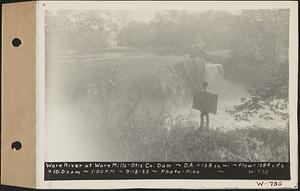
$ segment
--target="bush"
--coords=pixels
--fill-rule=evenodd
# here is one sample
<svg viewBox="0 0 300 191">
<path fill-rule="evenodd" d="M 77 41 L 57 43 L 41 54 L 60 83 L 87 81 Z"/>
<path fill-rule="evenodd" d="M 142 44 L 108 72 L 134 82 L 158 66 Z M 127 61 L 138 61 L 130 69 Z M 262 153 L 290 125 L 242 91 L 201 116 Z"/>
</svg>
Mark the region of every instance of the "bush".
<svg viewBox="0 0 300 191">
<path fill-rule="evenodd" d="M 288 130 L 270 129 L 254 126 L 239 129 L 235 129 L 224 131 L 220 128 L 212 129 L 198 129 L 198 123 L 187 116 L 178 116 L 174 118 L 170 115 L 163 113 L 153 115 L 148 112 L 144 114 L 136 114 L 132 112 L 120 119 L 116 127 L 104 127 L 106 132 L 110 132 L 111 139 L 109 143 L 115 151 L 119 151 L 119 158 L 123 161 L 197 161 L 232 162 L 287 162 L 289 159 L 289 137 Z"/>
</svg>

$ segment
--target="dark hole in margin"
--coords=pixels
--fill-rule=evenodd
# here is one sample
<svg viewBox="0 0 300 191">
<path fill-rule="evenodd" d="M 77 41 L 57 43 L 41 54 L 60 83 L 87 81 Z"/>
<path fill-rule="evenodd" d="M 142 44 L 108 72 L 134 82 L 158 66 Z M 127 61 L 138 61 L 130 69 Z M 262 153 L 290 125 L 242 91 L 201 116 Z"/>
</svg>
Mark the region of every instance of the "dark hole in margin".
<svg viewBox="0 0 300 191">
<path fill-rule="evenodd" d="M 15 47 L 19 47 L 22 43 L 22 41 L 18 38 L 14 38 L 12 41 L 13 46 Z"/>
<path fill-rule="evenodd" d="M 20 150 L 22 146 L 21 142 L 17 141 L 13 142 L 11 146 L 12 150 Z"/>
</svg>

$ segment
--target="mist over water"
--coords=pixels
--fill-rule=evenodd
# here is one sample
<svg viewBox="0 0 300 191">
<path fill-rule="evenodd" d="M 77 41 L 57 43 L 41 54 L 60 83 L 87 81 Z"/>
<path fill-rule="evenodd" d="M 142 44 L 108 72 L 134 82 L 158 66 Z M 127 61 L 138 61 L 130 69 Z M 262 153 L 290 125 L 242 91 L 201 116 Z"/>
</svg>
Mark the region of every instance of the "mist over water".
<svg viewBox="0 0 300 191">
<path fill-rule="evenodd" d="M 225 79 L 223 65 L 214 63 L 206 63 L 205 71 L 201 70 L 201 65 L 191 65 L 185 56 L 159 56 L 151 54 L 139 54 L 135 55 L 121 54 L 108 54 L 104 55 L 95 55 L 84 58 L 69 58 L 49 57 L 46 74 L 46 115 L 47 153 L 46 157 L 47 161 L 88 160 L 108 160 L 113 156 L 118 160 L 118 153 L 106 144 L 112 136 L 107 129 L 121 128 L 123 121 L 132 118 L 137 115 L 154 116 L 166 114 L 172 119 L 185 114 L 191 122 L 198 126 L 200 111 L 191 109 L 193 91 L 200 88 L 203 80 L 208 80 L 208 91 L 218 94 L 218 111 L 216 115 L 210 113 L 210 128 L 221 128 L 225 130 L 232 128 L 244 128 L 247 124 L 235 122 L 230 114 L 225 111 L 232 108 L 234 104 L 238 104 L 241 97 L 248 95 L 245 87 L 231 82 Z"/>
</svg>

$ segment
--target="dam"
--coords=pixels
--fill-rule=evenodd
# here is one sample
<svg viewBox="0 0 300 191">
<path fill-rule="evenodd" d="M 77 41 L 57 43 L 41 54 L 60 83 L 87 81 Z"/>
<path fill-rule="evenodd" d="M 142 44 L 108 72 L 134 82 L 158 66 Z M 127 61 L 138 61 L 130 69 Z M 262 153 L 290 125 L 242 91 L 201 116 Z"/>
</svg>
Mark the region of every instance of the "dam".
<svg viewBox="0 0 300 191">
<path fill-rule="evenodd" d="M 210 113 L 210 128 L 225 131 L 237 128 L 246 128 L 255 123 L 262 125 L 266 128 L 275 128 L 281 125 L 278 121 L 270 122 L 257 121 L 245 122 L 236 122 L 226 110 L 239 103 L 241 98 L 247 96 L 246 88 L 240 84 L 236 84 L 224 78 L 224 69 L 222 64 L 206 62 L 204 72 L 201 66 L 190 64 L 189 59 L 183 56 L 144 54 L 118 54 L 113 53 L 79 58 L 50 58 L 46 71 L 46 90 L 47 94 L 46 101 L 46 130 L 48 143 L 47 148 L 47 156 L 48 160 L 65 161 L 75 158 L 79 160 L 108 160 L 112 158 L 122 160 L 119 150 L 113 148 L 124 148 L 125 155 L 130 152 L 128 143 L 119 143 L 111 141 L 122 137 L 136 137 L 140 139 L 150 131 L 156 134 L 168 134 L 168 129 L 179 126 L 188 126 L 197 129 L 199 125 L 199 119 L 200 111 L 191 109 L 193 91 L 201 86 L 203 80 L 208 81 L 208 90 L 218 95 L 218 110 L 216 115 Z M 57 155 L 58 147 L 62 155 Z M 68 142 L 63 141 L 68 135 Z M 111 142 L 111 148 L 106 147 Z M 80 146 L 73 148 L 74 144 Z"/>
</svg>

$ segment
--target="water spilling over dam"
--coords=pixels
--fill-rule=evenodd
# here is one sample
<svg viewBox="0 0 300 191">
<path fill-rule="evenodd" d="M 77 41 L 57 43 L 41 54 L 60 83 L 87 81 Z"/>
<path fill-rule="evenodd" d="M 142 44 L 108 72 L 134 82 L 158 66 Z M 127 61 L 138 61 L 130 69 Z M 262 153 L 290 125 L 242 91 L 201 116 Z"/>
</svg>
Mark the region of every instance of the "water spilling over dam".
<svg viewBox="0 0 300 191">
<path fill-rule="evenodd" d="M 192 127 L 199 128 L 199 110 L 191 110 L 193 91 L 200 88 L 203 81 L 207 81 L 209 85 L 208 90 L 213 93 L 218 94 L 218 113 L 210 115 L 210 129 L 221 128 L 222 130 L 246 127 L 246 123 L 236 123 L 226 110 L 233 107 L 233 105 L 239 103 L 240 98 L 247 95 L 246 89 L 225 79 L 223 65 L 214 63 L 206 63 L 204 68 L 198 64 L 191 64 L 190 60 L 183 56 L 160 56 L 149 54 L 128 55 L 124 54 L 107 54 L 103 56 L 96 55 L 83 58 L 47 59 L 52 63 L 47 65 L 46 82 L 46 109 L 46 126 L 47 138 L 50 143 L 55 139 L 57 144 L 48 144 L 48 153 L 49 160 L 56 160 L 55 155 L 50 153 L 57 153 L 58 146 L 62 152 L 67 154 L 59 160 L 66 160 L 73 157 L 82 160 L 92 158 L 96 160 L 101 156 L 104 161 L 106 157 L 98 153 L 105 153 L 109 156 L 119 156 L 112 148 L 102 147 L 114 137 L 123 136 L 128 132 L 127 128 L 148 127 L 144 130 L 155 128 L 169 128 L 177 122 L 183 116 L 184 122 L 190 123 Z M 72 152 L 72 141 L 80 146 L 81 153 Z M 68 136 L 68 144 L 62 144 L 65 136 Z M 67 133 L 72 131 L 72 137 Z M 57 136 L 58 131 L 60 136 Z"/>
</svg>

